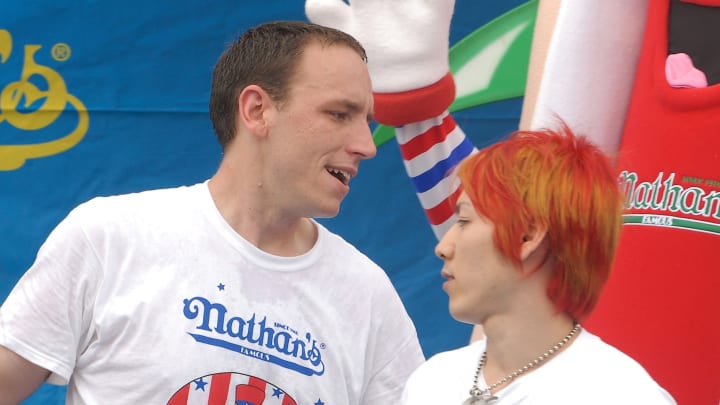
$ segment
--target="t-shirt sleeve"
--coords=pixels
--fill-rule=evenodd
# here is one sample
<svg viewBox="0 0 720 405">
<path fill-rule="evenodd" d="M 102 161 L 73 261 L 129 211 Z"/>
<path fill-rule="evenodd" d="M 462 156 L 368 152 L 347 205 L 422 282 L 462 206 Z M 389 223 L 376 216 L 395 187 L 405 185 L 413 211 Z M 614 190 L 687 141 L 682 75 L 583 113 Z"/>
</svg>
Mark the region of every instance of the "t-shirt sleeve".
<svg viewBox="0 0 720 405">
<path fill-rule="evenodd" d="M 416 329 L 396 292 L 390 286 L 390 291 L 385 291 L 377 294 L 371 309 L 374 319 L 378 320 L 374 337 L 369 340 L 366 354 L 370 372 L 363 398 L 362 405 L 383 404 L 399 404 L 402 396 L 403 390 L 409 376 L 418 366 L 424 362 L 424 357 L 417 336 Z"/>
<path fill-rule="evenodd" d="M 0 344 L 15 352 L 19 355 L 51 372 L 48 382 L 58 384 L 66 384 L 71 376 L 77 357 L 91 336 L 90 325 L 97 275 L 100 264 L 82 229 L 80 218 L 81 214 L 75 210 L 53 230 L 39 250 L 35 261 L 29 270 L 23 275 L 0 308 Z"/>
</svg>

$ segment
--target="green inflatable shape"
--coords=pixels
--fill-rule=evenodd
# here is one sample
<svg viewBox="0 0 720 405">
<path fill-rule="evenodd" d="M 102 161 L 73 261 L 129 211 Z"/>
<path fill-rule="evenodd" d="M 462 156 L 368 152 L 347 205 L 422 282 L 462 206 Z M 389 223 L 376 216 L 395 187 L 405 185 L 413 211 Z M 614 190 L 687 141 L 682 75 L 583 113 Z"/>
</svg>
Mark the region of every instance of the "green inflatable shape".
<svg viewBox="0 0 720 405">
<path fill-rule="evenodd" d="M 524 96 L 534 25 L 537 14 L 538 0 L 531 0 L 498 17 L 473 32 L 455 44 L 449 51 L 449 67 L 455 78 L 457 90 L 456 99 L 449 108 L 450 113 L 502 100 Z M 395 137 L 394 127 L 379 125 L 372 134 L 377 147 Z M 479 77 L 484 73 L 489 74 L 486 78 Z"/>
</svg>

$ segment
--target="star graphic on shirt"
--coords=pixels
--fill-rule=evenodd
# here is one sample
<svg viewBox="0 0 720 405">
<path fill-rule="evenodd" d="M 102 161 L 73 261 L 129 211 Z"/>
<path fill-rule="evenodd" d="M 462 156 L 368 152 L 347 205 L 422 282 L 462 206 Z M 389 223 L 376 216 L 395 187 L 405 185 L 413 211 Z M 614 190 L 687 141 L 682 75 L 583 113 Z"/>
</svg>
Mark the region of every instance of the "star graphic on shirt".
<svg viewBox="0 0 720 405">
<path fill-rule="evenodd" d="M 280 398 L 283 391 L 277 388 L 273 388 L 273 397 L 275 397 Z"/>
<path fill-rule="evenodd" d="M 194 382 L 196 385 L 195 391 L 196 390 L 200 390 L 205 391 L 205 387 L 207 384 L 207 382 L 204 382 L 202 377 L 199 379 L 194 381 Z"/>
<path fill-rule="evenodd" d="M 219 291 L 224 291 L 225 289 L 225 285 L 223 283 L 219 283 L 217 287 Z"/>
<path fill-rule="evenodd" d="M 314 405 L 324 405 L 324 401 L 323 403 L 319 398 L 317 402 L 316 401 Z"/>
</svg>

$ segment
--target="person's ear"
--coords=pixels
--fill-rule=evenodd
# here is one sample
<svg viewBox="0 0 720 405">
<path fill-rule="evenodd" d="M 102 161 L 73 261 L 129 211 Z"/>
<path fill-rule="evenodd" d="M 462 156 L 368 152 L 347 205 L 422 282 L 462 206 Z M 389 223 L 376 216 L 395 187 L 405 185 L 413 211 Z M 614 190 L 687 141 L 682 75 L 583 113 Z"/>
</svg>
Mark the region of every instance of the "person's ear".
<svg viewBox="0 0 720 405">
<path fill-rule="evenodd" d="M 522 236 L 520 257 L 522 261 L 527 260 L 532 254 L 540 249 L 547 235 L 547 228 L 531 224 Z"/>
<path fill-rule="evenodd" d="M 242 90 L 238 97 L 238 124 L 242 125 L 248 129 L 250 133 L 259 136 L 263 136 L 267 135 L 268 125 L 266 112 L 272 107 L 272 101 L 268 93 L 261 87 L 257 85 L 249 85 Z"/>
</svg>

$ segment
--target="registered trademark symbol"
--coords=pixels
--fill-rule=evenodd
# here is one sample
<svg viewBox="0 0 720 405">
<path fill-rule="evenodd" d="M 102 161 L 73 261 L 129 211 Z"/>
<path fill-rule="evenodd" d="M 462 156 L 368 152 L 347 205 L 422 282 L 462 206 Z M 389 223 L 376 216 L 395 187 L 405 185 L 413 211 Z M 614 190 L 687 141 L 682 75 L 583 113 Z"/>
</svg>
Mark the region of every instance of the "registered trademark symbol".
<svg viewBox="0 0 720 405">
<path fill-rule="evenodd" d="M 71 50 L 70 46 L 64 43 L 56 43 L 52 48 L 51 52 L 53 58 L 57 61 L 62 62 L 66 61 L 70 58 L 71 54 Z"/>
<path fill-rule="evenodd" d="M 325 349 L 327 347 L 325 343 L 321 343 L 320 346 L 321 349 Z"/>
</svg>

